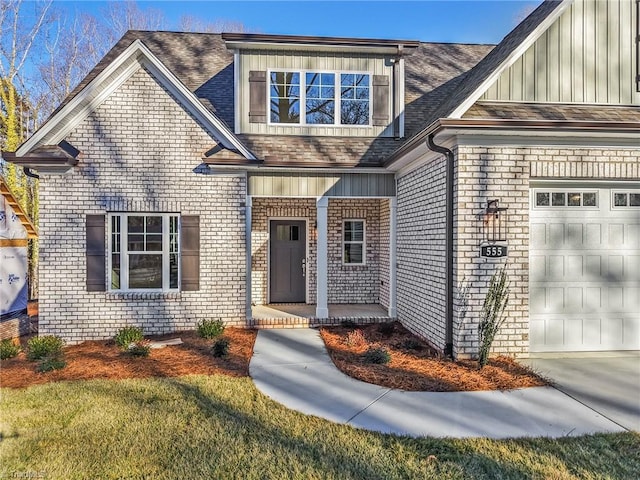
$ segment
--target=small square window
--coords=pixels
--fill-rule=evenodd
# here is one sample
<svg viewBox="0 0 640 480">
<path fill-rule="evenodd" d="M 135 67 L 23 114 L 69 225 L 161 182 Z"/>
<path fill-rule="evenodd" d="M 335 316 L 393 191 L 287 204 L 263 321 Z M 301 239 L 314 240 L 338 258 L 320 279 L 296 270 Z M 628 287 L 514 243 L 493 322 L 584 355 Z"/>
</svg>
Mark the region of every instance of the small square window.
<svg viewBox="0 0 640 480">
<path fill-rule="evenodd" d="M 536 206 L 549 206 L 550 204 L 550 194 L 547 192 L 537 192 L 536 195 Z"/>
<path fill-rule="evenodd" d="M 640 193 L 631 193 L 629 196 L 630 202 L 629 200 L 629 205 L 635 207 L 636 207 L 640 206 Z"/>
<path fill-rule="evenodd" d="M 581 193 L 577 192 L 569 192 L 568 195 L 568 206 L 581 206 Z"/>
<path fill-rule="evenodd" d="M 628 195 L 625 193 L 614 193 L 614 206 L 617 207 L 624 207 L 628 205 Z"/>
<path fill-rule="evenodd" d="M 583 193 L 583 206 L 586 206 L 593 207 L 597 206 L 596 199 L 596 193 L 594 192 L 585 192 L 587 193 Z"/>
<path fill-rule="evenodd" d="M 566 196 L 564 192 L 553 192 L 552 195 L 552 206 L 565 206 L 566 204 Z"/>
</svg>

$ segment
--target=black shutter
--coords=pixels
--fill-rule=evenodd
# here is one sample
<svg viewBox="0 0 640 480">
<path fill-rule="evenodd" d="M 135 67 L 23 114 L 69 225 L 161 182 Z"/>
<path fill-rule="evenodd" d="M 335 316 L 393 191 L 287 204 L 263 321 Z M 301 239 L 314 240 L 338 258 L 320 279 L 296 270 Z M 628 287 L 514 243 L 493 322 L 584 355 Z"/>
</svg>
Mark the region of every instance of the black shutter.
<svg viewBox="0 0 640 480">
<path fill-rule="evenodd" d="M 181 252 L 181 290 L 186 291 L 195 291 L 200 289 L 199 280 L 200 250 L 199 216 L 181 216 L 180 244 Z"/>
<path fill-rule="evenodd" d="M 105 278 L 106 274 L 106 260 L 105 237 L 106 220 L 105 215 L 86 215 L 86 285 L 87 291 L 106 291 L 106 285 Z"/>
<path fill-rule="evenodd" d="M 250 71 L 249 74 L 250 103 L 249 110 L 249 123 L 266 123 L 267 118 L 266 77 L 266 71 Z"/>
<path fill-rule="evenodd" d="M 388 125 L 390 121 L 389 116 L 389 77 L 384 75 L 373 75 L 373 93 L 372 97 L 373 105 L 373 126 L 383 126 Z"/>
</svg>

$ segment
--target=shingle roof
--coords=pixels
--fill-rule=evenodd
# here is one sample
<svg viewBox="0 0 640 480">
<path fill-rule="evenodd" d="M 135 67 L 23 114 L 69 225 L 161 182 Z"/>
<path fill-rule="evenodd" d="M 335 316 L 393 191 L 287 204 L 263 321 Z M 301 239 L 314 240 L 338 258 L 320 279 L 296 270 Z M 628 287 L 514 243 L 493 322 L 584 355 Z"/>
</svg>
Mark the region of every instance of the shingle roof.
<svg viewBox="0 0 640 480">
<path fill-rule="evenodd" d="M 154 55 L 212 111 L 232 129 L 234 124 L 234 89 L 233 54 L 228 51 L 220 34 L 210 34 L 144 31 L 128 31 L 57 109 L 55 114 L 86 86 L 136 39 L 141 40 Z M 464 77 L 465 73 L 494 47 L 487 45 L 421 43 L 413 54 L 406 57 L 405 114 L 405 127 L 408 137 L 425 126 L 424 120 Z M 277 141 L 270 135 L 240 135 L 247 147 L 260 159 L 268 157 L 273 161 L 292 161 L 337 165 L 381 165 L 383 159 L 399 147 L 401 142 L 391 138 L 355 137 L 324 137 L 278 136 Z"/>
<path fill-rule="evenodd" d="M 544 120 L 591 121 L 614 122 L 640 122 L 640 108 L 632 106 L 598 105 L 553 104 L 520 103 L 502 102 L 476 102 L 462 117 L 471 119 Z"/>
</svg>

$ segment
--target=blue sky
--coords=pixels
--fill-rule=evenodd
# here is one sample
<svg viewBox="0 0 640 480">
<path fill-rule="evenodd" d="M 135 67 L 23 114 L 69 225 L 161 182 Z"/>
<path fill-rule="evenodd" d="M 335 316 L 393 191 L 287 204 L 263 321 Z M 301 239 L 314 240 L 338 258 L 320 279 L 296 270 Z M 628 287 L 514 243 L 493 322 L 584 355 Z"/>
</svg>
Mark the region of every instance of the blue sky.
<svg viewBox="0 0 640 480">
<path fill-rule="evenodd" d="M 163 11 L 170 29 L 175 29 L 181 15 L 193 15 L 209 21 L 222 20 L 240 22 L 251 31 L 262 33 L 329 36 L 347 36 L 372 38 L 407 39 L 438 42 L 497 43 L 529 12 L 540 4 L 542 0 L 433 0 L 411 1 L 309 1 L 302 0 L 280 1 L 220 1 L 137 1 L 141 8 L 149 7 Z M 61 7 L 85 11 L 99 15 L 106 2 L 94 1 L 71 1 L 55 0 Z"/>
</svg>

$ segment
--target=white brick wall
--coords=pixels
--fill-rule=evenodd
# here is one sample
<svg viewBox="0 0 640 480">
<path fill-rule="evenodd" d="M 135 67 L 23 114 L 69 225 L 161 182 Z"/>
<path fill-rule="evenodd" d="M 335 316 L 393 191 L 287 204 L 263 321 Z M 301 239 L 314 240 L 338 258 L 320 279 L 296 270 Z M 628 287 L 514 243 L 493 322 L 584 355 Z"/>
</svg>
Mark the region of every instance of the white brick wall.
<svg viewBox="0 0 640 480">
<path fill-rule="evenodd" d="M 124 325 L 141 325 L 148 334 L 190 329 L 201 319 L 222 318 L 229 324 L 244 325 L 246 320 L 245 307 L 245 269 L 244 206 L 246 183 L 244 177 L 200 174 L 193 171 L 201 164 L 202 153 L 217 143 L 155 80 L 147 71 L 140 69 L 65 139 L 81 151 L 80 164 L 65 176 L 43 175 L 41 181 L 40 226 L 40 271 L 39 326 L 41 334 L 57 334 L 70 342 L 110 337 Z M 177 212 L 187 215 L 200 215 L 200 291 L 169 294 L 126 294 L 85 291 L 85 215 L 90 214 L 105 214 L 110 211 Z"/>
<path fill-rule="evenodd" d="M 615 180 L 620 179 L 638 179 L 640 175 L 640 151 L 636 149 L 602 149 L 531 147 L 522 148 L 502 147 L 461 146 L 453 150 L 456 156 L 455 175 L 454 242 L 456 246 L 454 262 L 454 286 L 464 279 L 470 287 L 466 314 L 463 319 L 461 301 L 454 301 L 454 350 L 459 357 L 475 356 L 479 347 L 477 327 L 490 276 L 506 263 L 511 292 L 506 322 L 494 341 L 494 352 L 516 356 L 527 354 L 529 345 L 529 180 L 550 178 Z M 398 315 L 401 322 L 439 348 L 443 348 L 445 340 L 444 213 L 444 159 L 430 162 L 398 179 Z M 483 240 L 482 219 L 488 199 L 499 198 L 501 206 L 508 206 L 508 240 L 509 256 L 504 259 L 485 259 L 480 257 L 479 248 Z"/>
<path fill-rule="evenodd" d="M 434 347 L 443 349 L 445 342 L 445 237 L 445 161 L 436 159 L 398 179 L 397 188 L 397 310 L 399 320 L 411 331 L 428 340 Z"/>
<path fill-rule="evenodd" d="M 380 243 L 380 204 L 388 201 L 376 199 L 345 199 L 331 198 L 329 202 L 328 221 L 328 303 L 378 303 L 380 296 L 379 284 L 381 263 Z M 316 300 L 316 266 L 317 232 L 315 228 L 316 216 L 316 200 L 308 198 L 252 198 L 252 302 L 256 304 L 265 304 L 268 300 L 267 290 L 268 236 L 268 218 L 306 218 L 308 222 L 308 252 L 307 271 L 309 286 L 307 303 L 313 304 Z M 342 220 L 350 218 L 361 218 L 366 220 L 367 249 L 367 264 L 363 266 L 342 265 Z M 385 261 L 388 265 L 388 247 Z M 388 233 L 388 218 L 386 229 Z"/>
</svg>

